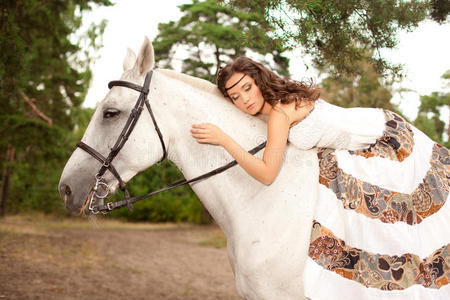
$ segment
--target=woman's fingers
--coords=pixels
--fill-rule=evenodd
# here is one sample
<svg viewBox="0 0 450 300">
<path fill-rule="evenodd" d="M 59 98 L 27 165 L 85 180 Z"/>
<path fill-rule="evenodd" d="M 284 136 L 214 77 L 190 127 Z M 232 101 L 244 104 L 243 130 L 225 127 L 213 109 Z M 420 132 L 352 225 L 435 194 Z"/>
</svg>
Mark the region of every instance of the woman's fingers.
<svg viewBox="0 0 450 300">
<path fill-rule="evenodd" d="M 197 142 L 200 143 L 205 143 L 209 144 L 211 142 L 207 139 L 197 139 Z"/>
<path fill-rule="evenodd" d="M 206 129 L 200 128 L 202 129 L 197 128 L 193 128 L 192 130 L 191 128 L 191 132 L 196 132 L 194 133 L 201 132 L 205 132 L 208 130 Z"/>
<path fill-rule="evenodd" d="M 192 134 L 193 137 L 197 139 L 202 138 L 208 138 L 209 136 L 208 134 L 196 133 L 197 134 Z"/>
<path fill-rule="evenodd" d="M 200 124 L 192 124 L 192 128 L 190 130 L 192 137 L 195 138 L 198 143 L 207 143 L 215 145 L 219 145 L 220 143 L 220 139 L 221 133 L 220 129 L 216 126 L 212 124 L 208 123 L 202 123 Z"/>
<path fill-rule="evenodd" d="M 193 124 L 191 130 L 191 132 L 203 132 L 207 130 L 206 126 L 205 126 L 201 124 Z"/>
<path fill-rule="evenodd" d="M 194 139 L 195 138 L 197 142 L 202 143 L 209 143 L 211 141 L 209 136 L 205 135 L 193 135 Z"/>
<path fill-rule="evenodd" d="M 201 138 L 205 138 L 210 137 L 210 133 L 201 131 L 197 131 L 197 132 L 192 131 L 191 133 L 192 137 L 197 138 L 195 139 Z"/>
<path fill-rule="evenodd" d="M 208 130 L 204 129 L 191 129 L 191 134 L 194 138 L 198 140 L 201 139 L 205 139 L 209 137 L 209 135 Z"/>
<path fill-rule="evenodd" d="M 211 141 L 211 136 L 209 134 L 205 133 L 192 133 L 192 135 L 196 140 L 197 142 L 202 143 L 210 143 Z"/>
</svg>

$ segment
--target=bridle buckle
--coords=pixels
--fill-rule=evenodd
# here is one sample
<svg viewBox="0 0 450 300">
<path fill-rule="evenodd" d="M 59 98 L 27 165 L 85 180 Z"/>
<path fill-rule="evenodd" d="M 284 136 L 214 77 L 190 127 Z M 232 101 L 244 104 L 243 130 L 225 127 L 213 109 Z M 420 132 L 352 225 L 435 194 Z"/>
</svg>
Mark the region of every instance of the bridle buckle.
<svg viewBox="0 0 450 300">
<path fill-rule="evenodd" d="M 108 210 L 109 211 L 113 210 L 113 202 L 109 202 L 105 204 L 107 205 L 106 206 Z"/>
</svg>

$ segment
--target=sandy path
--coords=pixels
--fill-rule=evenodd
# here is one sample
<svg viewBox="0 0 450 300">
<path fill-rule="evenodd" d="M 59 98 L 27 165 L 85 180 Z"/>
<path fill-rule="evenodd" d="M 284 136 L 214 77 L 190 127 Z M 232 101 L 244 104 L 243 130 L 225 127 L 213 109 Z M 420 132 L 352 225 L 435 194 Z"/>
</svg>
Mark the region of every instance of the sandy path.
<svg viewBox="0 0 450 300">
<path fill-rule="evenodd" d="M 9 217 L 0 220 L 0 299 L 190 299 L 240 299 L 236 292 L 231 268 L 226 255 L 225 240 L 221 231 L 215 226 L 131 224 L 113 221 L 99 220 L 96 225 L 86 220 L 75 219 L 51 220 L 43 216 Z"/>
</svg>

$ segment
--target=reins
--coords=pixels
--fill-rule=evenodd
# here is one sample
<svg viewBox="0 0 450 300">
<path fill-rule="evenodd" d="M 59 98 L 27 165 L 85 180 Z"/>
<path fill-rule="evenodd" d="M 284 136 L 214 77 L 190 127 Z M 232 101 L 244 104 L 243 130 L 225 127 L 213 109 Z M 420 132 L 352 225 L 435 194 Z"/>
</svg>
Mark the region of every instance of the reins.
<svg viewBox="0 0 450 300">
<path fill-rule="evenodd" d="M 153 72 L 151 69 L 146 75 L 143 87 L 130 82 L 120 80 L 112 81 L 107 85 L 110 89 L 115 86 L 120 86 L 129 88 L 140 92 L 138 99 L 128 118 L 126 123 L 114 146 L 106 158 L 93 148 L 80 140 L 76 146 L 80 148 L 102 163 L 101 167 L 95 176 L 96 181 L 90 195 L 89 203 L 85 203 L 84 207 L 89 204 L 88 208 L 92 213 L 96 214 L 100 212 L 104 213 L 127 206 L 131 212 L 133 208 L 132 204 L 164 191 L 180 186 L 205 179 L 225 171 L 237 164 L 235 160 L 225 165 L 204 174 L 188 180 L 181 180 L 159 190 L 155 191 L 139 196 L 131 197 L 126 187 L 126 183 L 122 179 L 112 163 L 113 160 L 121 150 L 131 134 L 138 120 L 145 105 L 150 115 L 156 131 L 160 140 L 163 151 L 163 156 L 160 161 L 163 161 L 167 156 L 167 152 L 163 137 L 152 111 L 148 98 L 150 84 Z M 124 193 L 125 199 L 104 204 L 104 200 L 109 194 L 109 187 L 103 180 L 103 175 L 108 169 L 119 182 L 119 187 Z M 266 142 L 264 142 L 249 151 L 250 154 L 255 154 L 266 146 Z M 100 187 L 104 190 L 102 195 Z"/>
<path fill-rule="evenodd" d="M 209 172 L 189 180 L 181 180 L 161 189 L 140 196 L 136 196 L 131 198 L 114 202 L 109 202 L 103 205 L 98 205 L 97 207 L 99 211 L 109 211 L 127 206 L 129 203 L 132 204 L 139 201 L 150 197 L 161 192 L 169 190 L 173 188 L 194 182 L 202 180 L 223 172 L 236 165 L 237 164 L 236 159 L 227 164 L 213 170 Z M 247 152 L 254 154 L 264 148 L 267 142 L 264 142 Z"/>
</svg>

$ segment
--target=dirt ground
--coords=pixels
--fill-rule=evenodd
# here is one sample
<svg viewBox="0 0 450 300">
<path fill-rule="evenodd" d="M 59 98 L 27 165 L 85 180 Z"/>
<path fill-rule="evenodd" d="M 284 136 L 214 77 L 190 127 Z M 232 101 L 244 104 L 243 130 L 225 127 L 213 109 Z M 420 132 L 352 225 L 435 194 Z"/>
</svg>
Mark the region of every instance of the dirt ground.
<svg viewBox="0 0 450 300">
<path fill-rule="evenodd" d="M 13 216 L 0 219 L 0 299 L 176 299 L 228 299 L 241 299 L 236 292 L 233 275 L 226 253 L 226 238 L 217 226 L 199 226 L 184 224 L 132 224 L 98 218 L 94 220 L 73 218 L 65 219 L 57 219 L 41 215 Z"/>
</svg>

